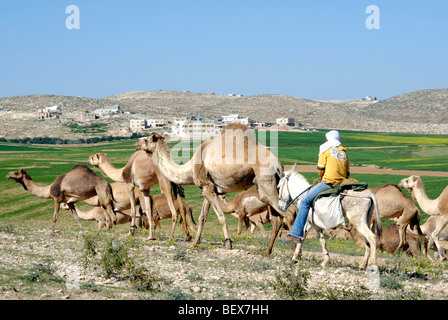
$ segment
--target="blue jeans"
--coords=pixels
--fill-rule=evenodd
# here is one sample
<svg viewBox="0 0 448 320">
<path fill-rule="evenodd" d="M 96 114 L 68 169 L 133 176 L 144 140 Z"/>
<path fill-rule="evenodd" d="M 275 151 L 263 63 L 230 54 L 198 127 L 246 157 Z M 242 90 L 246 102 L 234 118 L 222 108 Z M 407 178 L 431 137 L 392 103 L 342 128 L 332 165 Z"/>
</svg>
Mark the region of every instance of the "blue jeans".
<svg viewBox="0 0 448 320">
<path fill-rule="evenodd" d="M 327 184 L 322 181 L 310 189 L 307 194 L 303 197 L 300 203 L 298 212 L 297 216 L 289 233 L 291 235 L 297 237 L 302 237 L 303 239 L 304 233 L 304 227 L 306 223 L 309 211 L 310 208 L 316 196 L 322 191 L 332 186 L 331 184 Z"/>
</svg>

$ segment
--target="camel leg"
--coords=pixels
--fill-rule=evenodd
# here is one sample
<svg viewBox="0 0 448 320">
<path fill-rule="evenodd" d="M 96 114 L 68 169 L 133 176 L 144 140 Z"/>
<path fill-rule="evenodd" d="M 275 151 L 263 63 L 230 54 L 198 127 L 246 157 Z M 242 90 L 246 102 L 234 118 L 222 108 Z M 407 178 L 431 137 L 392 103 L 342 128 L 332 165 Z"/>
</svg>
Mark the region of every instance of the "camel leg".
<svg viewBox="0 0 448 320">
<path fill-rule="evenodd" d="M 113 209 L 112 199 L 113 199 L 112 193 L 112 189 L 109 187 L 106 191 L 96 188 L 96 192 L 98 197 L 98 201 L 105 212 L 106 216 L 106 222 L 110 220 L 108 228 L 112 228 L 112 224 L 115 225 L 117 221 L 117 218 Z"/>
<path fill-rule="evenodd" d="M 399 237 L 400 241 L 398 246 L 395 251 L 396 252 L 401 249 L 402 250 L 406 243 L 406 227 L 408 226 L 409 222 L 410 221 L 403 221 L 401 218 L 404 216 L 402 215 L 398 220 L 396 224 L 399 233 Z"/>
<path fill-rule="evenodd" d="M 134 235 L 137 227 L 136 226 L 136 210 L 135 193 L 134 189 L 135 189 L 134 185 L 131 183 L 132 184 L 128 184 L 128 191 L 130 199 L 131 209 L 131 220 L 130 235 Z M 150 218 L 152 217 L 148 215 L 148 220 L 152 219 Z"/>
<path fill-rule="evenodd" d="M 195 247 L 199 244 L 202 231 L 206 221 L 210 207 L 210 203 L 205 196 L 204 199 L 200 215 L 198 219 L 198 228 L 195 239 L 194 240 L 192 244 L 193 247 Z"/>
<path fill-rule="evenodd" d="M 222 210 L 219 198 L 218 197 L 215 193 L 209 190 L 208 187 L 205 187 L 203 192 L 205 196 L 208 200 L 212 206 L 218 218 L 219 223 L 222 227 L 225 240 L 226 249 L 231 249 L 232 245 L 226 222 L 225 216 Z"/>
<path fill-rule="evenodd" d="M 58 216 L 60 205 L 61 202 L 57 199 L 54 199 L 54 207 L 53 224 L 53 228 L 56 224 L 58 219 Z"/>
<path fill-rule="evenodd" d="M 440 233 L 448 223 L 448 217 L 444 215 L 441 215 L 439 220 L 435 228 L 435 229 L 429 238 L 428 247 L 429 248 L 431 247 L 433 243 L 435 244 L 437 251 L 440 255 L 440 260 L 443 260 L 444 254 L 438 238 Z"/>
<path fill-rule="evenodd" d="M 323 261 L 321 265 L 323 267 L 327 267 L 330 263 L 330 258 L 328 249 L 326 245 L 326 241 L 324 235 L 323 230 L 319 228 L 316 228 L 317 233 L 318 235 L 319 241 L 321 245 L 323 253 Z"/>
<path fill-rule="evenodd" d="M 268 255 L 271 254 L 274 244 L 280 230 L 282 222 L 282 218 L 280 214 L 273 208 L 269 207 L 268 211 L 269 210 L 273 210 L 274 212 L 271 211 L 271 218 L 272 230 L 270 242 L 268 247 L 264 254 L 264 255 Z"/>
<path fill-rule="evenodd" d="M 197 232 L 196 226 L 193 219 L 192 213 L 192 209 L 189 207 L 184 209 L 188 212 L 186 212 L 187 224 L 190 229 L 195 232 Z"/>
<path fill-rule="evenodd" d="M 254 230 L 256 226 L 260 231 L 264 237 L 267 237 L 268 235 L 265 230 L 263 225 L 264 224 L 259 221 L 258 221 L 253 224 L 252 225 L 254 226 Z M 251 229 L 251 233 L 253 234 L 253 232 Z"/>
<path fill-rule="evenodd" d="M 144 201 L 145 205 L 145 212 L 148 218 L 149 227 L 149 231 L 148 240 L 155 240 L 154 223 L 153 217 L 152 214 L 152 203 L 151 199 L 150 190 L 143 190 Z"/>
<path fill-rule="evenodd" d="M 72 215 L 75 219 L 80 227 L 82 228 L 82 226 L 78 215 L 75 207 L 74 204 L 71 203 L 66 205 L 70 206 L 69 207 L 70 211 Z"/>
<path fill-rule="evenodd" d="M 159 179 L 159 184 L 161 192 L 165 194 L 169 208 L 172 214 L 172 228 L 170 236 L 170 240 L 174 239 L 174 235 L 178 217 L 179 213 L 180 212 L 182 218 L 181 225 L 184 232 L 186 236 L 187 241 L 191 240 L 191 235 L 190 235 L 187 227 L 187 223 L 185 210 L 182 201 L 181 197 L 177 194 L 177 199 L 179 210 L 176 210 L 174 203 L 174 197 L 172 193 L 172 188 L 171 181 L 164 179 Z"/>
<path fill-rule="evenodd" d="M 414 225 L 413 228 L 413 232 L 418 235 L 422 243 L 424 256 L 427 258 L 428 258 L 428 240 L 423 234 L 422 230 L 421 230 L 419 225 Z"/>
</svg>

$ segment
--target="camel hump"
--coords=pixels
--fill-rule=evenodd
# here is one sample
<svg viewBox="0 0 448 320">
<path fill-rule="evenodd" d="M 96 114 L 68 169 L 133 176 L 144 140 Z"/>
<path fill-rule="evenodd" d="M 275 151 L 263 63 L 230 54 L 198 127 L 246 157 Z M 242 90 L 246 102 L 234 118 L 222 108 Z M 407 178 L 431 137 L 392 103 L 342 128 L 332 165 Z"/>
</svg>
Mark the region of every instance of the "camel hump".
<svg viewBox="0 0 448 320">
<path fill-rule="evenodd" d="M 81 170 L 85 171 L 89 174 L 92 173 L 90 174 L 95 174 L 90 168 L 85 165 L 81 165 L 77 164 L 78 165 L 73 166 L 71 170 L 69 171 Z"/>
</svg>

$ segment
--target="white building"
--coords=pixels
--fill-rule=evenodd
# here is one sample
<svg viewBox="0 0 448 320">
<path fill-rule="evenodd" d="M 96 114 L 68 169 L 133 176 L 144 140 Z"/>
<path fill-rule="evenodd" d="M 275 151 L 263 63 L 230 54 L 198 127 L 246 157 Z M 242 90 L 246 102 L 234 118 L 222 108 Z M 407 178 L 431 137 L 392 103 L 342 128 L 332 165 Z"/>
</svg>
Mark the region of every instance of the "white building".
<svg viewBox="0 0 448 320">
<path fill-rule="evenodd" d="M 134 132 L 142 132 L 146 127 L 146 120 L 144 119 L 131 119 L 130 122 L 130 130 Z"/>
<path fill-rule="evenodd" d="M 164 127 L 166 124 L 164 119 L 148 119 L 147 122 L 147 126 L 150 127 L 154 128 L 157 127 Z"/>
<path fill-rule="evenodd" d="M 50 107 L 46 107 L 45 110 L 49 113 L 59 113 L 61 112 L 61 108 L 58 106 L 57 105 Z"/>
<path fill-rule="evenodd" d="M 276 124 L 279 126 L 294 126 L 295 124 L 295 120 L 296 119 L 292 118 L 283 117 L 281 118 L 276 119 Z"/>
<path fill-rule="evenodd" d="M 95 115 L 99 116 L 97 117 L 102 117 L 110 115 L 117 114 L 121 112 L 120 107 L 119 105 L 116 105 L 112 106 L 108 106 L 94 110 Z"/>
<path fill-rule="evenodd" d="M 238 123 L 246 125 L 250 127 L 251 127 L 254 125 L 255 121 L 248 117 L 242 117 L 238 114 L 230 114 L 227 116 L 223 116 L 222 118 L 222 122 L 223 126 L 225 126 L 231 123 Z"/>
<path fill-rule="evenodd" d="M 175 120 L 173 126 L 171 127 L 172 131 L 172 135 L 173 135 L 181 139 L 205 140 L 216 137 L 220 134 L 220 129 L 216 127 L 213 122 L 192 121 L 186 120 Z"/>
</svg>

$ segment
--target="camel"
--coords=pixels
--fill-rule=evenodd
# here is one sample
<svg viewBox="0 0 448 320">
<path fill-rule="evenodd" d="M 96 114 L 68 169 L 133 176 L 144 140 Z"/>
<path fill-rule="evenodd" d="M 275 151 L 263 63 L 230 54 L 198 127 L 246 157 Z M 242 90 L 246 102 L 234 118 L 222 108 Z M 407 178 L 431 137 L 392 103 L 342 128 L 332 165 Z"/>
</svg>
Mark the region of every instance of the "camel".
<svg viewBox="0 0 448 320">
<path fill-rule="evenodd" d="M 216 213 L 223 230 L 225 245 L 227 249 L 231 249 L 232 245 L 229 235 L 225 218 L 218 195 L 245 190 L 256 184 L 260 194 L 260 200 L 274 208 L 273 219 L 273 230 L 270 244 L 265 254 L 270 253 L 280 228 L 280 216 L 287 214 L 279 209 L 277 201 L 278 196 L 276 185 L 283 168 L 277 158 L 265 147 L 259 144 L 251 134 L 247 126 L 239 124 L 229 124 L 217 138 L 203 142 L 195 152 L 193 156 L 186 164 L 178 165 L 171 157 L 170 151 L 162 135 L 156 134 L 140 139 L 141 149 L 151 154 L 155 166 L 160 169 L 167 178 L 178 185 L 195 185 L 202 189 L 204 200 L 199 220 L 198 231 L 192 245 L 197 246 L 200 241 L 201 234 L 211 205 Z"/>
<path fill-rule="evenodd" d="M 448 187 L 446 187 L 436 199 L 429 199 L 425 191 L 423 182 L 420 176 L 413 175 L 400 181 L 399 186 L 405 188 L 411 193 L 412 197 L 419 205 L 423 211 L 429 215 L 440 215 L 437 225 L 432 234 L 428 236 L 429 240 L 427 246 L 429 249 L 434 243 L 441 256 L 443 256 L 439 239 L 439 235 L 448 223 Z"/>
<path fill-rule="evenodd" d="M 88 199 L 98 195 L 98 201 L 100 205 L 106 213 L 106 226 L 110 229 L 117 219 L 113 210 L 113 195 L 111 186 L 105 179 L 97 175 L 85 165 L 75 165 L 68 173 L 58 176 L 52 184 L 47 186 L 42 187 L 36 185 L 30 175 L 23 169 L 21 169 L 15 172 L 11 172 L 6 175 L 6 179 L 12 179 L 22 184 L 23 188 L 36 196 L 46 199 L 53 199 L 55 205 L 53 219 L 53 224 L 56 224 L 61 203 L 66 203 L 70 208 L 71 213 L 80 225 L 79 218 L 74 207 L 74 203 Z"/>
<path fill-rule="evenodd" d="M 383 229 L 381 234 L 378 238 L 377 245 L 377 249 L 381 251 L 390 253 L 394 255 L 401 245 L 402 250 L 408 255 L 416 257 L 421 255 L 421 248 L 419 240 L 417 236 L 410 232 L 406 232 L 406 237 L 407 241 L 403 246 L 401 243 L 401 237 L 398 225 L 393 224 L 386 227 L 388 228 Z M 350 223 L 343 229 L 347 230 L 358 247 L 363 247 L 365 241 L 363 237 L 353 227 Z"/>
<path fill-rule="evenodd" d="M 160 195 L 151 196 L 152 200 L 152 215 L 154 223 L 156 226 L 160 227 L 160 220 L 168 219 L 172 218 L 172 213 L 169 207 L 166 195 L 164 194 L 158 194 Z M 181 210 L 186 210 L 186 224 L 192 231 L 196 232 L 196 227 L 192 213 L 192 209 L 185 200 L 182 199 L 183 204 L 182 205 L 182 209 L 179 205 L 177 201 L 174 204 L 178 216 L 181 215 Z"/>
<path fill-rule="evenodd" d="M 106 226 L 106 218 L 104 212 L 102 208 L 97 206 L 88 211 L 84 211 L 80 209 L 76 204 L 75 208 L 79 218 L 86 221 L 98 221 L 98 230 Z M 117 219 L 116 225 L 123 224 L 131 221 L 130 209 L 120 212 L 122 211 L 115 211 Z M 70 207 L 65 203 L 60 203 L 60 209 L 66 210 L 70 210 Z"/>
<path fill-rule="evenodd" d="M 377 236 L 370 230 L 369 224 L 374 210 L 375 212 L 375 221 L 378 234 L 381 234 L 381 222 L 379 215 L 377 200 L 373 192 L 369 188 L 362 191 L 345 190 L 341 202 L 341 206 L 343 215 L 345 220 L 349 220 L 357 231 L 365 238 L 365 254 L 362 262 L 359 267 L 360 270 L 365 270 L 368 264 L 376 266 L 376 258 Z M 285 209 L 295 201 L 300 202 L 302 197 L 309 189 L 311 185 L 308 182 L 305 177 L 296 171 L 296 164 L 292 169 L 284 173 L 278 185 L 279 191 L 279 207 Z M 319 226 L 315 223 L 315 215 L 312 210 L 308 216 L 307 223 L 305 226 L 305 238 L 312 225 L 315 228 L 324 254 L 323 267 L 328 266 L 330 262 L 329 252 L 327 248 L 323 231 L 327 227 Z M 303 240 L 297 243 L 293 258 L 295 262 L 301 255 L 301 251 Z"/>
<path fill-rule="evenodd" d="M 131 234 L 134 234 L 136 226 L 136 219 L 137 215 L 135 198 L 135 187 L 143 193 L 143 202 L 146 216 L 151 216 L 150 188 L 159 182 L 161 192 L 167 196 L 169 207 L 172 213 L 172 227 L 170 240 L 174 238 L 174 234 L 177 221 L 177 216 L 172 193 L 172 184 L 154 165 L 151 157 L 144 151 L 138 150 L 132 154 L 125 167 L 118 169 L 113 166 L 107 159 L 107 154 L 99 153 L 89 157 L 88 162 L 93 166 L 102 172 L 102 174 L 116 181 L 123 181 L 127 183 L 129 196 L 131 203 L 131 214 L 132 218 L 131 225 Z M 185 223 L 185 208 L 181 209 L 182 223 L 182 227 L 186 235 L 187 240 L 191 239 L 188 229 Z M 153 221 L 149 218 L 149 231 L 148 240 L 154 240 L 155 238 Z M 178 204 L 182 207 L 182 202 L 179 196 L 177 196 Z M 174 191 L 177 192 L 177 186 L 173 186 Z"/>
<path fill-rule="evenodd" d="M 380 218 L 386 218 L 391 219 L 396 218 L 396 226 L 398 229 L 400 241 L 396 250 L 403 249 L 406 243 L 406 227 L 409 226 L 412 231 L 422 240 L 424 257 L 427 257 L 427 243 L 428 241 L 420 228 L 420 211 L 411 199 L 405 195 L 397 185 L 389 184 L 384 186 L 371 188 L 371 189 L 375 194 L 379 206 Z"/>
<path fill-rule="evenodd" d="M 251 221 L 251 225 L 258 227 L 263 235 L 267 236 L 263 226 L 263 222 L 271 222 L 269 213 L 270 209 L 268 205 L 260 200 L 259 189 L 253 188 L 251 189 L 240 193 L 230 202 L 224 195 L 220 196 L 222 210 L 226 214 L 231 214 L 239 220 L 237 231 L 237 235 L 241 234 L 242 225 L 245 221 L 248 228 L 247 220 Z M 290 229 L 298 212 L 293 205 L 287 209 L 288 214 L 285 218 L 285 223 Z M 263 214 L 263 220 L 259 215 Z M 251 234 L 253 234 L 252 226 L 251 228 Z"/>
</svg>

